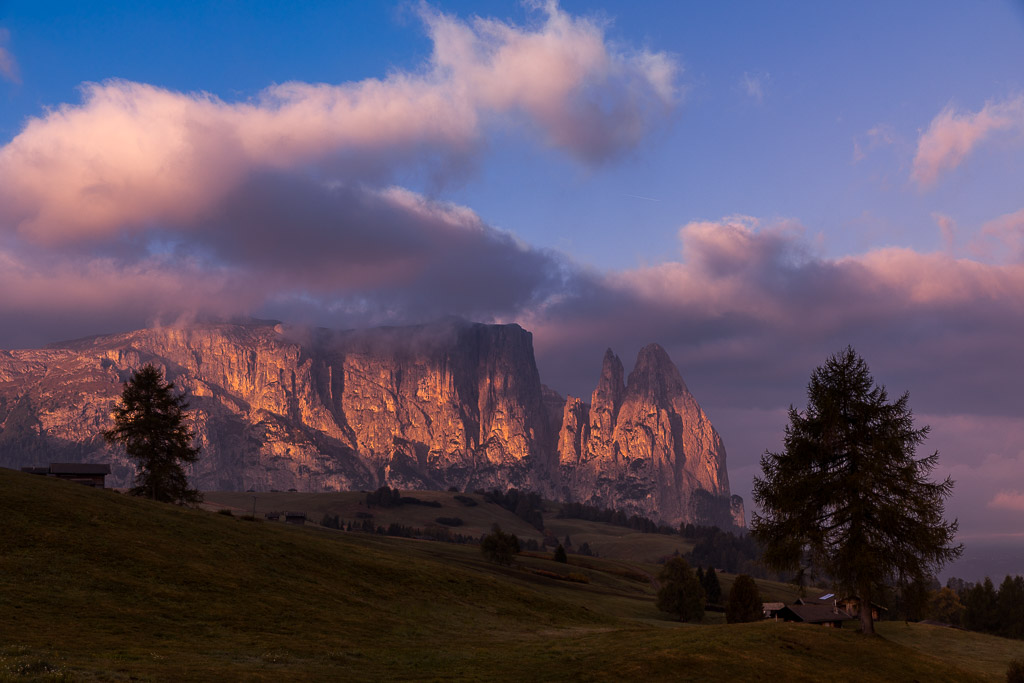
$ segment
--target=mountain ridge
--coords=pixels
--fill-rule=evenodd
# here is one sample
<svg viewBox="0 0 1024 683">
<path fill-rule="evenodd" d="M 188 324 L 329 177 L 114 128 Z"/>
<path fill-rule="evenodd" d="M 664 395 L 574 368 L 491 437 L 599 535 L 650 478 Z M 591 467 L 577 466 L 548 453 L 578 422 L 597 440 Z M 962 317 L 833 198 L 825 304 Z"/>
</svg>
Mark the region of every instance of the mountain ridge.
<svg viewBox="0 0 1024 683">
<path fill-rule="evenodd" d="M 432 324 L 358 330 L 290 327 L 270 320 L 155 328 L 70 340 L 41 349 L 0 351 L 0 464 L 15 467 L 65 460 L 104 460 L 112 462 L 112 483 L 126 486 L 134 473 L 131 463 L 101 441 L 111 410 L 132 371 L 149 362 L 159 366 L 188 396 L 203 454 L 191 475 L 199 488 L 238 490 L 339 490 L 373 488 L 384 483 L 403 488 L 517 488 L 534 490 L 552 498 L 611 507 L 672 523 L 689 522 L 743 525 L 742 501 L 729 493 L 724 446 L 662 347 L 653 344 L 643 350 L 627 384 L 621 361 L 609 348 L 590 406 L 571 396 L 564 398 L 541 383 L 533 353 L 532 334 L 516 324 L 491 325 L 451 319 Z"/>
</svg>

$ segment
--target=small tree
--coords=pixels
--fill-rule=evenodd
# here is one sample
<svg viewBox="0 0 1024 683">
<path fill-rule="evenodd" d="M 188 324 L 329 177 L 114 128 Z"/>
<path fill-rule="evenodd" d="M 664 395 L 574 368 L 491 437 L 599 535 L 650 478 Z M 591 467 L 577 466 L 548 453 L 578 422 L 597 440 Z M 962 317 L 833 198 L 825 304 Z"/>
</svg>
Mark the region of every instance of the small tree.
<svg viewBox="0 0 1024 683">
<path fill-rule="evenodd" d="M 553 559 L 557 562 L 562 563 L 567 563 L 568 561 L 566 550 L 562 544 L 559 544 L 555 550 Z"/>
<path fill-rule="evenodd" d="M 713 566 L 708 568 L 707 572 L 703 575 L 702 585 L 706 594 L 708 604 L 720 604 L 722 597 L 722 592 L 720 583 L 716 572 Z"/>
<path fill-rule="evenodd" d="M 963 617 L 964 607 L 955 591 L 947 587 L 931 592 L 928 599 L 927 610 L 928 618 L 941 622 L 956 626 L 960 625 Z"/>
<path fill-rule="evenodd" d="M 666 562 L 658 577 L 661 585 L 658 591 L 656 605 L 659 610 L 677 616 L 680 621 L 698 621 L 703 619 L 705 602 L 704 590 L 685 559 L 674 558 Z"/>
<path fill-rule="evenodd" d="M 726 619 L 728 623 L 738 623 L 758 621 L 763 618 L 763 605 L 759 590 L 753 578 L 745 573 L 736 577 L 730 592 L 726 608 Z"/>
<path fill-rule="evenodd" d="M 505 566 L 511 565 L 515 556 L 521 551 L 518 539 L 515 535 L 503 532 L 498 524 L 494 524 L 491 534 L 484 536 L 481 542 L 481 553 L 489 560 Z"/>
<path fill-rule="evenodd" d="M 183 396 L 174 393 L 174 382 L 164 382 L 161 371 L 149 363 L 137 371 L 124 386 L 121 402 L 114 410 L 114 428 L 103 433 L 109 443 L 123 445 L 127 455 L 136 462 L 137 470 L 136 484 L 130 494 L 148 497 L 154 500 L 183 504 L 198 502 L 201 498 L 199 492 L 189 487 L 182 465 L 194 463 L 198 459 L 199 448 L 191 446 L 196 435 L 184 424 L 184 412 L 188 405 Z"/>
<path fill-rule="evenodd" d="M 931 482 L 928 476 L 938 463 L 938 453 L 916 459 L 915 450 L 924 441 L 929 428 L 915 428 L 906 393 L 890 404 L 886 390 L 875 385 L 866 363 L 851 347 L 831 357 L 813 372 L 807 389 L 808 405 L 803 412 L 791 407 L 782 453 L 765 452 L 761 460 L 763 478 L 755 478 L 753 496 L 763 513 L 753 515 L 752 533 L 764 548 L 763 562 L 780 571 L 801 571 L 811 567 L 832 578 L 841 589 L 859 597 L 862 632 L 874 634 L 870 602 L 887 584 L 906 585 L 934 574 L 939 567 L 962 554 L 962 545 L 953 545 L 958 523 L 943 520 L 944 499 L 952 493 L 953 481 Z"/>
</svg>

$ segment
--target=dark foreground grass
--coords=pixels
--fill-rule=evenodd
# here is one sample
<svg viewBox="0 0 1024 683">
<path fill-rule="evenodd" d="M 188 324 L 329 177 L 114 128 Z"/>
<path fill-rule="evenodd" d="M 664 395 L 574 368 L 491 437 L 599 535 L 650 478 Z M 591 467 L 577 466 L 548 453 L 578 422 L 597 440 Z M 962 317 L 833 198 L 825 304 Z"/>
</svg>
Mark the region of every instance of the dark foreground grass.
<svg viewBox="0 0 1024 683">
<path fill-rule="evenodd" d="M 519 568 L 507 569 L 484 563 L 471 548 L 290 527 L 163 505 L 0 468 L 0 680 L 495 680 L 620 680 L 626 678 L 716 680 L 973 680 L 984 674 L 963 661 L 957 667 L 887 639 L 865 639 L 852 632 L 774 623 L 734 626 L 674 625 L 657 617 L 648 587 L 621 571 L 621 565 L 559 568 L 544 558 L 525 558 Z M 543 568 L 589 572 L 590 584 L 556 580 L 530 571 Z"/>
</svg>

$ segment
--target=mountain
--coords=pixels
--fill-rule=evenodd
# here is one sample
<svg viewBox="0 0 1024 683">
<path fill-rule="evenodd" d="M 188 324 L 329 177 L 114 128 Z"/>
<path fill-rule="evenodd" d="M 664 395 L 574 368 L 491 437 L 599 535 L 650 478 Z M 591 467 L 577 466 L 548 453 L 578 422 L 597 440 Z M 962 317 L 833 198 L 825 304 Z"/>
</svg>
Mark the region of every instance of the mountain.
<svg viewBox="0 0 1024 683">
<path fill-rule="evenodd" d="M 163 368 L 168 378 L 187 393 L 203 455 L 190 474 L 200 489 L 255 490 L 328 490 L 371 489 L 385 483 L 401 488 L 462 489 L 519 487 L 555 498 L 617 508 L 668 522 L 743 523 L 742 500 L 729 496 L 724 446 L 663 349 L 655 344 L 644 348 L 626 384 L 621 361 L 609 350 L 590 406 L 573 397 L 565 399 L 541 383 L 533 354 L 532 335 L 517 325 L 488 325 L 449 320 L 437 324 L 351 331 L 293 328 L 265 321 L 158 328 L 65 342 L 43 349 L 0 351 L 0 466 L 17 467 L 60 461 L 110 461 L 113 485 L 129 485 L 135 472 L 130 462 L 104 444 L 101 433 L 111 425 L 110 413 L 132 371 L 149 362 Z"/>
</svg>

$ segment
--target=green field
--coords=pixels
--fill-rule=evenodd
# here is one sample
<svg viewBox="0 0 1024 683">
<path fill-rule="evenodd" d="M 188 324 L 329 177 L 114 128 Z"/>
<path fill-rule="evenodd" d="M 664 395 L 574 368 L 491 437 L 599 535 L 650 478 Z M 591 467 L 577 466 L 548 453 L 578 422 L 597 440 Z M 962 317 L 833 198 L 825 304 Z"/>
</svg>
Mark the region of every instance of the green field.
<svg viewBox="0 0 1024 683">
<path fill-rule="evenodd" d="M 769 622 L 744 625 L 676 624 L 654 609 L 649 562 L 572 556 L 570 565 L 556 564 L 544 554 L 521 556 L 518 566 L 506 569 L 483 561 L 475 547 L 248 521 L 207 510 L 183 509 L 0 468 L 0 680 L 619 680 L 629 677 L 657 680 L 1000 680 L 1010 658 L 1024 656 L 1024 643 L 918 625 L 882 624 L 882 638 L 867 639 L 852 631 Z M 490 518 L 480 505 L 458 516 L 488 529 Z M 283 509 L 297 508 L 303 494 L 267 501 Z M 549 573 L 585 575 L 589 583 L 552 578 Z M 430 518 L 453 513 L 446 507 L 420 509 Z M 251 511 L 252 495 L 239 495 L 239 510 Z"/>
</svg>

